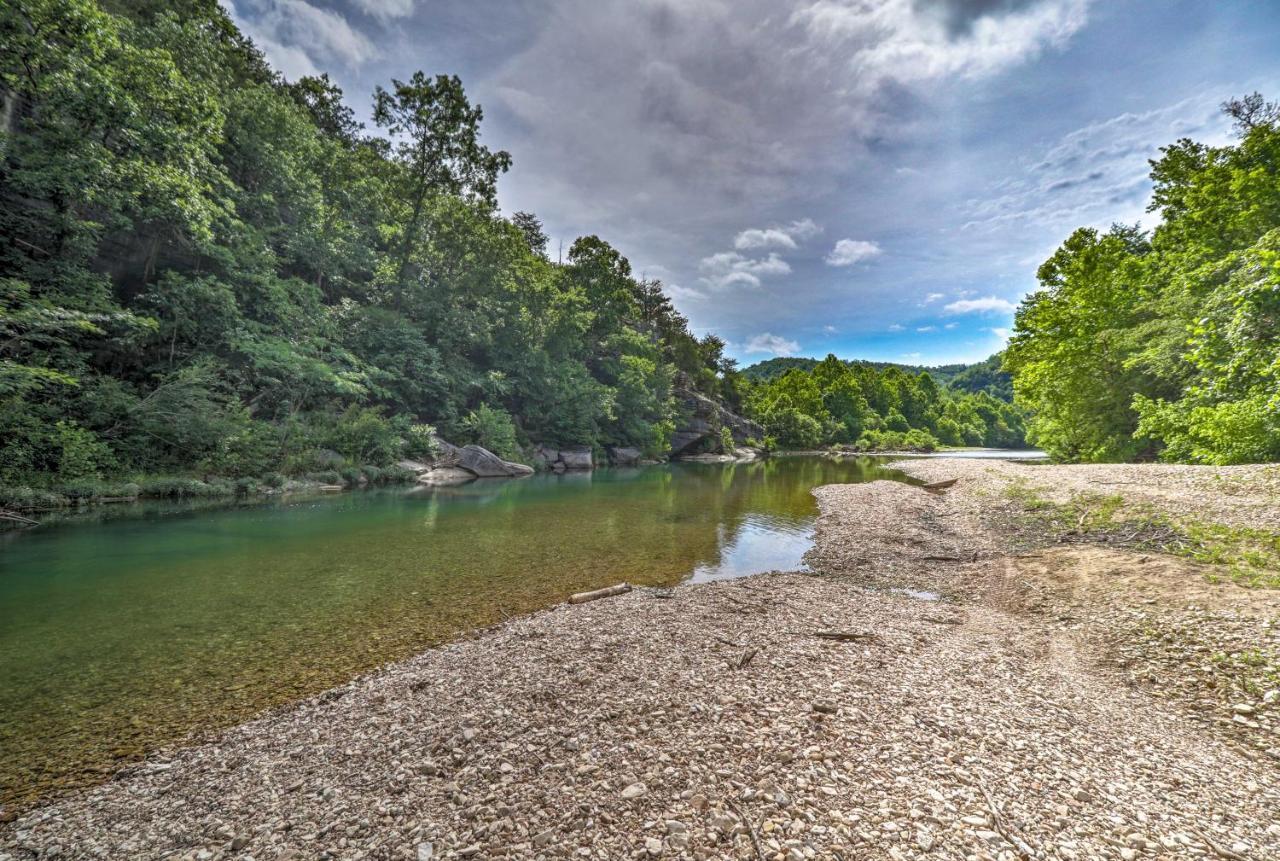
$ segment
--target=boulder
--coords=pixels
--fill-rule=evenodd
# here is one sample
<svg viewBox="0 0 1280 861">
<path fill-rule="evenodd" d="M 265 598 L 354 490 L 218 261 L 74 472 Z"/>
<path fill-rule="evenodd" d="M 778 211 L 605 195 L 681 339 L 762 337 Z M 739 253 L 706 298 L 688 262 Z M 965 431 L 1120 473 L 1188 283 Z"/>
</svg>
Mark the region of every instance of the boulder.
<svg viewBox="0 0 1280 861">
<path fill-rule="evenodd" d="M 680 415 L 671 443 L 672 456 L 697 453 L 698 448 L 720 449 L 720 428 L 728 428 L 736 445 L 744 444 L 749 438 L 763 439 L 764 429 L 757 423 L 734 413 L 715 401 L 687 387 L 676 388 L 675 394 L 680 406 Z"/>
<path fill-rule="evenodd" d="M 560 450 L 560 460 L 566 469 L 573 470 L 589 470 L 593 468 L 592 448 L 588 446 L 575 446 L 566 448 Z"/>
<path fill-rule="evenodd" d="M 417 460 L 405 459 L 397 462 L 396 466 L 419 476 L 430 471 L 432 466 Z"/>
<path fill-rule="evenodd" d="M 478 477 L 515 477 L 531 475 L 534 471 L 532 467 L 522 464 L 506 461 L 486 449 L 474 444 L 459 447 L 440 441 L 441 453 L 440 461 L 445 465 L 463 468 Z"/>
<path fill-rule="evenodd" d="M 632 447 L 612 447 L 608 452 L 610 461 L 613 465 L 620 466 L 633 466 L 639 463 L 642 457 L 642 453 L 639 449 Z"/>
<path fill-rule="evenodd" d="M 451 486 L 463 484 L 476 480 L 477 476 L 468 470 L 458 467 L 437 467 L 417 476 L 419 484 L 430 486 Z"/>
</svg>

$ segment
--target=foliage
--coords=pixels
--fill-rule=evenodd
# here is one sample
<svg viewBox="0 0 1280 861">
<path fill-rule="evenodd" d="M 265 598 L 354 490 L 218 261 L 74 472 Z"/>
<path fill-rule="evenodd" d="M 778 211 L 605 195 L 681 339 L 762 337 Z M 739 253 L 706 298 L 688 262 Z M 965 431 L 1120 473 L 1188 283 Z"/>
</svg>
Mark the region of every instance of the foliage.
<svg viewBox="0 0 1280 861">
<path fill-rule="evenodd" d="M 255 478 L 276 470 L 296 475 L 337 468 L 386 467 L 402 457 L 432 454 L 431 427 L 484 439 L 510 457 L 519 441 L 593 445 L 626 444 L 665 454 L 673 427 L 675 390 L 683 386 L 736 406 L 743 395 L 739 374 L 715 336 L 694 337 L 657 281 L 637 279 L 623 254 L 595 235 L 575 240 L 563 264 L 548 259 L 546 234 L 535 214 L 497 212 L 497 183 L 512 159 L 481 140 L 482 113 L 455 76 L 414 74 L 373 92 L 373 132 L 364 128 L 327 75 L 285 82 L 215 3 L 183 4 L 180 13 L 152 0 L 16 0 L 0 5 L 0 85 L 6 125 L 0 143 L 0 482 L 33 487 L 137 473 Z M 155 486 L 166 494 L 199 495 L 196 485 Z"/>
<path fill-rule="evenodd" d="M 863 450 L 933 450 L 940 444 L 1016 447 L 1024 444 L 1023 419 L 1020 410 L 984 391 L 976 394 L 938 387 L 929 373 L 911 374 L 896 366 L 842 361 L 831 355 L 820 362 L 794 367 L 779 376 L 749 385 L 745 400 L 747 410 L 783 448 L 810 449 L 825 445 L 853 445 Z"/>
<path fill-rule="evenodd" d="M 1280 460 L 1280 113 L 1255 94 L 1223 105 L 1236 122 L 1239 139 L 1234 145 L 1211 147 L 1185 139 L 1163 149 L 1150 172 L 1155 187 L 1150 208 L 1160 214 L 1161 223 L 1149 236 L 1134 227 L 1116 226 L 1104 234 L 1087 228 L 1075 232 L 1039 271 L 1041 290 L 1026 299 L 1017 314 L 1015 334 L 1005 356 L 1005 368 L 1013 373 L 1017 400 L 1031 412 L 1030 438 L 1061 460 L 1104 461 L 1154 458 L 1216 464 Z"/>
</svg>

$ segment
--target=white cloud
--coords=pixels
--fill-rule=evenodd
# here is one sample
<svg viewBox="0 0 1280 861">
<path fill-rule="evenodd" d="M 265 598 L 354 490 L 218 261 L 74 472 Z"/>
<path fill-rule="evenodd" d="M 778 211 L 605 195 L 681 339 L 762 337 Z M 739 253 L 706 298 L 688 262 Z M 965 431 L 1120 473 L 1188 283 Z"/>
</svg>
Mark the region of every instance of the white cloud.
<svg viewBox="0 0 1280 861">
<path fill-rule="evenodd" d="M 945 324 L 943 328 L 947 330 L 951 330 L 957 328 L 958 323 L 954 322 L 950 322 Z"/>
<path fill-rule="evenodd" d="M 860 261 L 881 254 L 881 249 L 875 242 L 849 239 L 840 239 L 825 259 L 828 265 L 841 267 L 853 265 Z"/>
<path fill-rule="evenodd" d="M 900 358 L 915 362 L 919 361 L 923 358 L 923 354 L 919 352 L 909 352 L 901 354 Z"/>
<path fill-rule="evenodd" d="M 765 228 L 754 228 L 741 231 L 735 238 L 734 247 L 739 250 L 777 247 L 793 250 L 798 248 L 798 242 L 812 237 L 821 232 L 821 228 L 810 218 L 793 221 L 790 225 Z"/>
<path fill-rule="evenodd" d="M 663 284 L 664 292 L 674 300 L 695 301 L 699 301 L 707 298 L 706 294 L 694 288 L 687 288 L 677 284 L 671 283 Z"/>
<path fill-rule="evenodd" d="M 751 337 L 745 345 L 744 352 L 748 354 L 770 354 L 774 356 L 792 356 L 800 350 L 798 342 L 765 332 Z"/>
<path fill-rule="evenodd" d="M 942 299 L 945 298 L 945 294 L 937 292 L 932 292 L 927 294 L 919 304 L 921 306 L 925 306 Z"/>
<path fill-rule="evenodd" d="M 320 67 L 330 63 L 337 63 L 352 68 L 359 66 L 377 55 L 373 42 L 337 12 L 313 6 L 304 0 L 243 0 L 239 6 L 224 0 L 229 15 L 280 70 L 289 78 L 318 74 Z"/>
<path fill-rule="evenodd" d="M 915 331 L 918 333 L 930 333 L 938 331 L 938 327 L 933 325 L 925 325 L 927 326 L 917 327 Z"/>
<path fill-rule="evenodd" d="M 701 279 L 710 289 L 721 290 L 736 285 L 743 285 L 749 287 L 760 287 L 762 276 L 786 275 L 792 271 L 790 265 L 775 253 L 770 253 L 766 258 L 748 258 L 736 252 L 721 252 L 705 258 L 700 262 L 699 268 L 704 274 Z"/>
<path fill-rule="evenodd" d="M 826 334 L 833 334 L 838 331 L 836 327 L 832 325 L 823 325 L 822 331 Z"/>
<path fill-rule="evenodd" d="M 887 329 L 891 332 L 901 332 L 905 330 L 904 326 L 900 324 L 895 323 L 889 325 Z"/>
<path fill-rule="evenodd" d="M 989 313 L 993 312 L 1010 313 L 1016 310 L 1017 305 L 1007 300 L 992 296 L 975 299 L 964 299 L 949 303 L 942 309 L 947 313 L 951 314 L 982 313 Z"/>
<path fill-rule="evenodd" d="M 1003 341 L 1007 342 L 1011 334 L 1011 330 L 1009 328 L 1001 327 L 991 327 L 986 330 L 995 335 Z"/>
<path fill-rule="evenodd" d="M 355 5 L 367 14 L 385 23 L 392 19 L 408 17 L 413 11 L 417 0 L 355 0 Z"/>
</svg>

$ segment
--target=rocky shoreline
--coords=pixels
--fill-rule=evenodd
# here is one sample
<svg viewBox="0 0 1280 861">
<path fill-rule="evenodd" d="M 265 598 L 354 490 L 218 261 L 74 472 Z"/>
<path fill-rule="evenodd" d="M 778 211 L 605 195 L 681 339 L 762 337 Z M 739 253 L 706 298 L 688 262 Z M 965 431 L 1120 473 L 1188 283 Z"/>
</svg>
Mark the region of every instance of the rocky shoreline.
<svg viewBox="0 0 1280 861">
<path fill-rule="evenodd" d="M 1142 547 L 1055 541 L 1049 529 L 1013 530 L 1030 482 L 1063 505 L 1080 489 L 1113 483 L 1149 503 L 1252 529 L 1274 528 L 1276 471 L 1259 468 L 1021 466 L 991 461 L 914 461 L 896 465 L 923 481 L 959 480 L 942 494 L 885 481 L 818 489 L 822 513 L 809 574 L 782 573 L 668 590 L 648 590 L 518 618 L 261 717 L 197 746 L 161 752 L 103 785 L 1 816 L 0 858 L 381 859 L 491 858 L 918 859 L 1280 858 L 1280 767 L 1275 702 L 1261 670 L 1250 692 L 1211 673 L 1219 654 L 1253 654 L 1265 669 L 1280 650 L 1280 592 L 1212 582 L 1211 568 Z"/>
</svg>

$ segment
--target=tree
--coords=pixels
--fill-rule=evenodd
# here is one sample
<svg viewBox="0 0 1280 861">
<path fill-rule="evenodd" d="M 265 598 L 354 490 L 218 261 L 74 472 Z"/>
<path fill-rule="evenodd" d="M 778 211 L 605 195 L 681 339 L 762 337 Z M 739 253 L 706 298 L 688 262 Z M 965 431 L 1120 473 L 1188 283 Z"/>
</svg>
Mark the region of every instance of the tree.
<svg viewBox="0 0 1280 861">
<path fill-rule="evenodd" d="M 541 257 L 546 257 L 547 244 L 549 240 L 543 229 L 543 223 L 533 213 L 518 211 L 511 217 L 511 222 L 521 231 L 530 250 L 535 254 Z"/>
<path fill-rule="evenodd" d="M 373 120 L 399 141 L 392 150 L 404 171 L 404 193 L 408 201 L 409 213 L 403 225 L 397 269 L 397 282 L 405 280 L 414 245 L 418 240 L 427 199 L 430 194 L 448 194 L 472 201 L 491 209 L 496 205 L 496 181 L 511 165 L 510 155 L 504 151 L 493 152 L 479 142 L 479 127 L 483 114 L 480 106 L 471 107 L 458 76 L 437 75 L 432 81 L 419 71 L 406 82 L 393 79 L 391 92 L 377 86 L 374 97 Z"/>
</svg>

